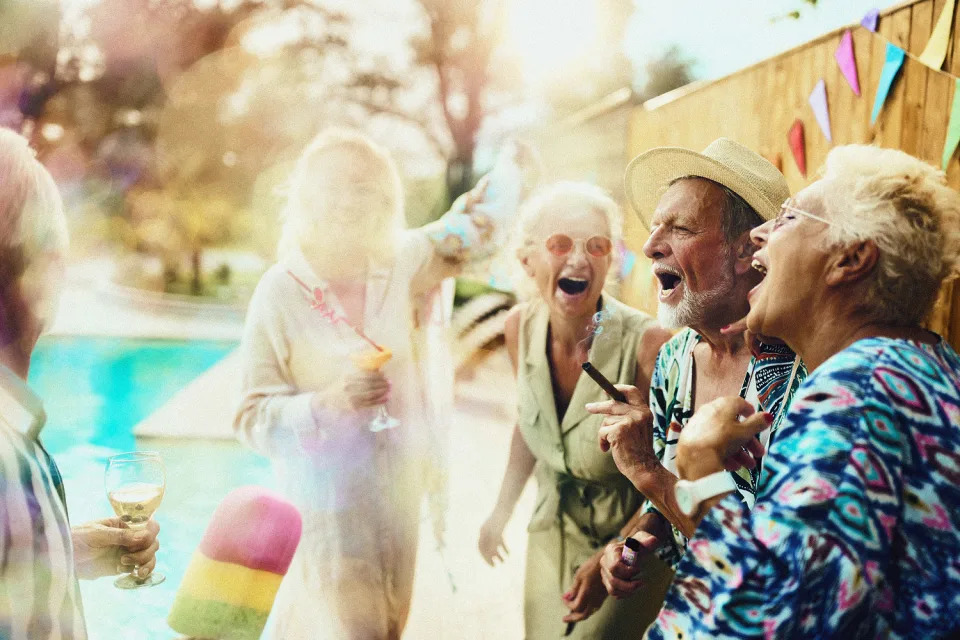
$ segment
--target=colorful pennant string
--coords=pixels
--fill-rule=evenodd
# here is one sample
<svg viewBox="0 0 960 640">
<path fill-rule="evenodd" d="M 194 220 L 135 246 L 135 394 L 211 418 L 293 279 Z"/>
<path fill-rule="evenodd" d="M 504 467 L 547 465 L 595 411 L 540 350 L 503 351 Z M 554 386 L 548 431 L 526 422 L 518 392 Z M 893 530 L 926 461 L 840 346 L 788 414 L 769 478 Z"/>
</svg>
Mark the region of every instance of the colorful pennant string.
<svg viewBox="0 0 960 640">
<path fill-rule="evenodd" d="M 844 34 L 838 47 L 835 53 L 835 58 L 843 74 L 854 93 L 859 97 L 861 93 L 858 77 L 858 74 L 851 31 L 847 30 Z"/>
<path fill-rule="evenodd" d="M 832 143 L 832 136 L 825 80 L 821 78 L 810 95 L 808 99 L 818 124 L 827 140 Z"/>
<path fill-rule="evenodd" d="M 807 172 L 805 150 L 805 144 L 804 125 L 801 119 L 796 119 L 788 134 L 788 141 L 795 160 L 802 176 L 806 178 Z"/>
<path fill-rule="evenodd" d="M 886 53 L 885 62 L 880 77 L 876 96 L 871 117 L 871 124 L 875 123 L 880 112 L 889 94 L 891 88 L 903 64 L 905 58 L 905 54 L 904 50 L 888 42 L 886 48 Z"/>
<path fill-rule="evenodd" d="M 955 88 L 951 112 L 942 159 L 942 169 L 946 171 L 948 164 L 960 142 L 960 78 L 955 81 Z"/>
<path fill-rule="evenodd" d="M 940 70 L 945 59 L 951 34 L 951 28 L 954 12 L 955 0 L 947 0 L 937 21 L 931 36 L 924 50 L 918 58 L 920 62 L 936 70 Z"/>
</svg>

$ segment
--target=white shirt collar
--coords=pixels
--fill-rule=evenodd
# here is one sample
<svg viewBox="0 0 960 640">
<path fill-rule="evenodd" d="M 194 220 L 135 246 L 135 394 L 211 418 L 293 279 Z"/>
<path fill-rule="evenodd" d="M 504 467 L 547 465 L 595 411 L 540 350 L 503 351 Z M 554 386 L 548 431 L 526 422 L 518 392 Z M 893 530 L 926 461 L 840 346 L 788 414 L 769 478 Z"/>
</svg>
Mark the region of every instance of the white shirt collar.
<svg viewBox="0 0 960 640">
<path fill-rule="evenodd" d="M 5 365 L 0 364 L 0 423 L 32 439 L 36 439 L 46 420 L 46 415 L 40 398 L 26 385 L 24 381 Z"/>
</svg>

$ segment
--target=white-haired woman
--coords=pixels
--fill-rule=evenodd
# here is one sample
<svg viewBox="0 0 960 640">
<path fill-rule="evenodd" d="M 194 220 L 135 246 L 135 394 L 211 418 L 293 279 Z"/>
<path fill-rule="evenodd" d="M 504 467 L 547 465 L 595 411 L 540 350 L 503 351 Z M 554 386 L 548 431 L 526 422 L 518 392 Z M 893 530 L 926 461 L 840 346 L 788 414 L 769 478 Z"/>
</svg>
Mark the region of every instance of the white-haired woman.
<svg viewBox="0 0 960 640">
<path fill-rule="evenodd" d="M 636 638 L 657 612 L 668 580 L 666 569 L 650 557 L 648 587 L 627 599 L 605 602 L 607 593 L 601 581 L 599 561 L 604 545 L 615 537 L 632 532 L 630 521 L 637 516 L 643 497 L 596 446 L 600 419 L 584 412 L 585 403 L 605 398 L 604 393 L 581 369 L 588 360 L 611 382 L 648 388 L 658 349 L 670 336 L 649 316 L 623 305 L 604 291 L 614 260 L 613 250 L 621 235 L 620 208 L 601 190 L 589 184 L 561 182 L 538 191 L 520 210 L 516 240 L 520 242 L 517 255 L 531 287 L 530 299 L 514 308 L 506 322 L 505 340 L 518 380 L 518 421 L 513 436 L 509 460 L 496 506 L 481 530 L 479 548 L 487 563 L 503 559 L 502 532 L 530 475 L 536 473 L 539 493 L 529 529 L 525 585 L 525 637 L 529 640 L 560 637 L 567 630 L 572 638 Z"/>
<path fill-rule="evenodd" d="M 443 440 L 434 434 L 452 400 L 452 372 L 434 373 L 425 332 L 437 322 L 436 289 L 443 279 L 456 273 L 463 262 L 457 255 L 441 254 L 443 221 L 432 237 L 430 228 L 405 231 L 400 177 L 389 154 L 363 136 L 343 129 L 322 132 L 302 155 L 295 170 L 277 264 L 264 275 L 251 300 L 242 348 L 244 354 L 243 395 L 235 426 L 241 440 L 270 457 L 282 488 L 300 509 L 304 519 L 302 540 L 279 593 L 268 632 L 278 639 L 398 639 L 408 616 L 416 554 L 421 500 L 438 473 L 435 465 Z M 376 432 L 369 427 L 383 404 L 398 426 Z M 388 359 L 373 344 L 393 352 Z"/>
<path fill-rule="evenodd" d="M 943 173 L 903 152 L 851 144 L 828 154 L 822 178 L 785 203 L 778 218 L 754 230 L 756 268 L 767 275 L 750 294 L 749 329 L 782 338 L 802 357 L 811 373 L 800 387 L 768 454 L 754 510 L 748 512 L 735 495 L 707 478 L 724 468 L 724 460 L 743 446 L 757 450 L 753 435 L 770 421 L 766 414 L 737 419 L 752 412 L 741 399 L 724 398 L 703 407 L 683 430 L 678 443 L 678 469 L 683 480 L 702 482 L 677 488 L 700 523 L 650 637 L 771 638 L 954 638 L 960 629 L 960 358 L 940 337 L 921 328 L 945 277 L 956 271 L 960 244 L 960 195 L 946 185 Z"/>
</svg>

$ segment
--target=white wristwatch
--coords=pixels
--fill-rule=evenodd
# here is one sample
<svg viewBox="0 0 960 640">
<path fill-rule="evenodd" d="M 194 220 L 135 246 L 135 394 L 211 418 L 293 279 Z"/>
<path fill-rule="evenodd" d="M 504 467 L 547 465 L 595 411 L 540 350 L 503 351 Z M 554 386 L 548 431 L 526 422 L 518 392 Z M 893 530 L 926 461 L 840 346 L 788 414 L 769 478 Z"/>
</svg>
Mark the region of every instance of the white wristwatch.
<svg viewBox="0 0 960 640">
<path fill-rule="evenodd" d="M 675 497 L 681 511 L 688 516 L 693 516 L 702 502 L 718 495 L 737 489 L 736 484 L 728 471 L 719 471 L 694 481 L 680 480 L 675 485 Z"/>
</svg>

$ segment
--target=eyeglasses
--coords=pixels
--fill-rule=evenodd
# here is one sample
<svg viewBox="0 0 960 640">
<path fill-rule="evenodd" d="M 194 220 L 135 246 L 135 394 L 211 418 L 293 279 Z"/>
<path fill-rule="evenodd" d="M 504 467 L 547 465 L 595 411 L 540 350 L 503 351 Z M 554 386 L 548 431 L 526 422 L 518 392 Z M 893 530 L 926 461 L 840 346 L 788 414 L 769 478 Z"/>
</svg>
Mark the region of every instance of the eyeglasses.
<svg viewBox="0 0 960 640">
<path fill-rule="evenodd" d="M 550 236 L 546 239 L 545 244 L 546 249 L 555 256 L 561 257 L 570 253 L 577 244 L 582 244 L 586 252 L 592 256 L 597 257 L 603 257 L 609 255 L 612 249 L 612 242 L 610 238 L 603 236 L 593 236 L 584 240 L 582 239 L 574 239 L 565 234 L 558 233 Z"/>
<path fill-rule="evenodd" d="M 831 226 L 842 226 L 837 223 L 795 207 L 792 204 L 792 200 L 788 199 L 781 205 L 781 209 L 775 219 L 774 227 L 777 228 L 783 225 L 786 221 L 790 220 L 789 214 L 798 214 L 818 221 Z"/>
</svg>

